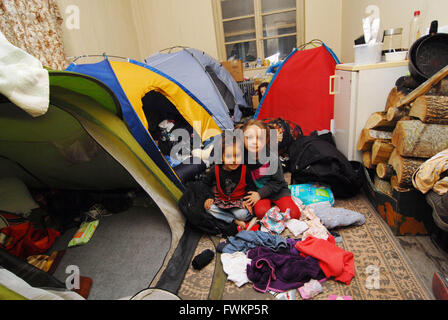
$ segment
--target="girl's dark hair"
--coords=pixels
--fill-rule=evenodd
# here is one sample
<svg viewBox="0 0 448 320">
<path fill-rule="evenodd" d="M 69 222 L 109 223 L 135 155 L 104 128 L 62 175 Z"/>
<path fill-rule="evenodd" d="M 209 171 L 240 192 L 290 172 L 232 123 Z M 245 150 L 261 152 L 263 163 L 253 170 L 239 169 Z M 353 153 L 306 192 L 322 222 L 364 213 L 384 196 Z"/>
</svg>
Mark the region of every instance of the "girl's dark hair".
<svg viewBox="0 0 448 320">
<path fill-rule="evenodd" d="M 263 95 L 261 92 L 261 89 L 264 88 L 262 87 L 267 88 L 269 84 L 266 82 L 261 83 L 258 87 L 257 90 L 257 91 L 259 99 L 260 103 L 261 102 Z"/>
</svg>

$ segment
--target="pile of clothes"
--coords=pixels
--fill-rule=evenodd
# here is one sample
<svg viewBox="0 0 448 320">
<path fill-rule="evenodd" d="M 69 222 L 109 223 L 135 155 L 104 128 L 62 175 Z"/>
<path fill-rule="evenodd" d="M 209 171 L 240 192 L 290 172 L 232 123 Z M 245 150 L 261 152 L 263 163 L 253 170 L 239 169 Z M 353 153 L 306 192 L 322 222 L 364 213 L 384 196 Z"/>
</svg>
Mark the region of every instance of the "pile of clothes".
<svg viewBox="0 0 448 320">
<path fill-rule="evenodd" d="M 322 203 L 304 206 L 298 198 L 292 197 L 301 210 L 302 214 L 299 220 L 290 218 L 289 212 L 282 213 L 277 207 L 273 207 L 260 222 L 260 229 L 255 231 L 244 230 L 233 236 L 229 237 L 218 245 L 217 251 L 221 253 L 221 259 L 224 271 L 227 275 L 229 280 L 234 282 L 239 287 L 249 282 L 253 284 L 255 290 L 263 293 L 268 292 L 274 294 L 277 299 L 295 299 L 295 292 L 299 293 L 303 299 L 310 299 L 323 291 L 321 283 L 331 278 L 342 283 L 349 285 L 355 274 L 354 258 L 353 253 L 344 250 L 336 245 L 336 239 L 329 230 L 339 226 L 358 225 L 365 223 L 365 217 L 360 213 L 340 208 L 333 208 L 330 204 Z M 292 233 L 295 237 L 284 237 L 280 234 L 287 229 Z"/>
</svg>

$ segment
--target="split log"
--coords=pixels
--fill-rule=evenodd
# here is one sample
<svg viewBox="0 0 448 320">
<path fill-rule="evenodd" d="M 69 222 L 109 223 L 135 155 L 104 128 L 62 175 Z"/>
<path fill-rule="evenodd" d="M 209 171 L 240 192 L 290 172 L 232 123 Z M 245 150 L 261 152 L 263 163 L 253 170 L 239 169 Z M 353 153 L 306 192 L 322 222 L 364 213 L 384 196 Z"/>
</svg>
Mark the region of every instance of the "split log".
<svg viewBox="0 0 448 320">
<path fill-rule="evenodd" d="M 392 196 L 392 188 L 391 184 L 387 181 L 381 179 L 377 176 L 375 174 L 374 181 L 374 185 L 376 190 L 385 194 Z"/>
<path fill-rule="evenodd" d="M 429 90 L 443 79 L 448 76 L 448 65 L 447 65 L 418 87 L 411 92 L 410 94 L 406 95 L 406 97 L 401 99 L 394 107 L 401 107 L 409 104 L 422 95 L 426 94 Z"/>
<path fill-rule="evenodd" d="M 376 165 L 382 162 L 387 162 L 391 154 L 394 149 L 394 147 L 391 142 L 386 142 L 382 140 L 377 140 L 373 143 L 371 152 L 372 154 L 372 159 L 371 161 L 372 165 Z"/>
<path fill-rule="evenodd" d="M 423 123 L 439 124 L 448 125 L 448 96 L 430 96 L 426 95 L 418 98 L 415 101 L 412 105 L 410 110 L 409 115 L 420 119 Z"/>
<path fill-rule="evenodd" d="M 384 162 L 380 162 L 382 163 L 377 164 L 376 168 L 376 172 L 379 178 L 380 178 L 384 180 L 389 179 L 396 174 L 392 166 Z"/>
<path fill-rule="evenodd" d="M 442 151 L 448 148 L 448 126 L 435 124 L 425 124 L 418 120 L 412 120 L 408 121 L 399 121 L 392 135 L 392 143 L 395 147 L 399 155 L 407 157 L 430 158 Z"/>
<path fill-rule="evenodd" d="M 392 189 L 393 188 L 399 187 L 398 186 L 398 180 L 396 175 L 395 175 L 393 176 L 392 176 L 390 181 Z"/>
<path fill-rule="evenodd" d="M 396 180 L 397 180 L 395 185 L 401 188 L 413 188 L 412 181 L 412 174 L 426 161 L 423 159 L 402 157 L 395 148 L 390 157 L 388 162 L 393 168 L 396 173 Z"/>
<path fill-rule="evenodd" d="M 366 151 L 370 150 L 375 140 L 379 139 L 384 140 L 390 140 L 392 137 L 392 132 L 375 130 L 373 129 L 363 129 L 361 132 L 358 142 L 357 146 L 357 150 L 360 151 Z"/>
<path fill-rule="evenodd" d="M 409 92 L 405 92 L 398 87 L 396 85 L 390 92 L 387 99 L 385 108 L 386 112 L 389 108 L 396 106 L 399 103 L 401 99 L 404 99 Z"/>
<path fill-rule="evenodd" d="M 387 120 L 387 113 L 385 112 L 376 112 L 371 114 L 371 115 L 368 119 L 364 128 L 367 129 L 374 129 L 388 131 L 392 131 L 395 126 L 395 122 Z"/>
<path fill-rule="evenodd" d="M 428 91 L 427 95 L 444 96 L 448 96 L 448 79 L 444 79 L 432 87 L 430 91 Z"/>
<path fill-rule="evenodd" d="M 407 192 L 411 190 L 411 188 L 407 188 L 399 187 L 398 185 L 398 181 L 397 176 L 393 176 L 391 179 L 391 185 L 392 189 L 397 191 L 400 192 Z"/>
<path fill-rule="evenodd" d="M 366 168 L 370 169 L 372 168 L 371 159 L 371 152 L 369 151 L 364 151 L 362 155 L 362 160 L 363 164 Z"/>
<path fill-rule="evenodd" d="M 396 85 L 390 92 L 387 99 L 386 104 L 385 111 L 387 111 L 390 107 L 394 107 L 395 106 L 403 99 L 415 89 L 416 88 L 411 88 L 404 86 L 400 85 Z M 398 84 L 398 79 L 397 82 Z"/>
<path fill-rule="evenodd" d="M 409 106 L 405 106 L 403 107 L 390 107 L 387 112 L 386 117 L 387 121 L 389 121 L 395 123 L 405 117 L 409 115 L 410 108 Z"/>
</svg>

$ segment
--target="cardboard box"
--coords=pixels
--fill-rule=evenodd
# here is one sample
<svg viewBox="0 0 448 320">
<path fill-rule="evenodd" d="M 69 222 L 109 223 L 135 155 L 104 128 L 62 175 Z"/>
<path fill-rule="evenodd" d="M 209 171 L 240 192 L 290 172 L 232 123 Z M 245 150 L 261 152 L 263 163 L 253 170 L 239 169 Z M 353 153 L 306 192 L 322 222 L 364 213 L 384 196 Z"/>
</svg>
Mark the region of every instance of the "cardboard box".
<svg viewBox="0 0 448 320">
<path fill-rule="evenodd" d="M 241 60 L 235 60 L 231 61 L 227 61 L 221 62 L 222 66 L 230 73 L 235 80 L 235 81 L 240 82 L 244 81 L 244 79 L 243 64 Z"/>
<path fill-rule="evenodd" d="M 255 109 L 255 111 L 258 107 L 259 103 L 259 99 L 258 95 L 254 95 L 253 97 L 252 95 L 252 101 L 253 109 Z"/>
<path fill-rule="evenodd" d="M 395 235 L 427 235 L 433 223 L 432 218 L 432 209 L 426 201 L 425 197 L 421 192 L 416 189 L 412 189 L 407 192 L 400 192 L 393 190 L 392 197 L 381 192 L 376 189 L 373 183 L 374 171 L 368 169 L 363 166 L 365 180 L 363 186 L 365 192 L 367 197 L 377 211 L 389 226 Z"/>
</svg>

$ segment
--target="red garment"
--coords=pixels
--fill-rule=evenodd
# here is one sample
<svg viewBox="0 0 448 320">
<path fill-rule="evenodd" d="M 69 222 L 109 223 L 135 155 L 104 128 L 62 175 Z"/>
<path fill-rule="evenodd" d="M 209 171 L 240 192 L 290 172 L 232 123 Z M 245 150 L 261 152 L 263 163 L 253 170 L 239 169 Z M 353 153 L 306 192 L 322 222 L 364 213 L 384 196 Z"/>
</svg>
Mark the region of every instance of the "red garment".
<svg viewBox="0 0 448 320">
<path fill-rule="evenodd" d="M 300 241 L 295 244 L 295 248 L 303 254 L 311 256 L 319 260 L 319 264 L 326 277 L 335 277 L 335 280 L 342 282 L 346 284 L 350 284 L 351 280 L 355 275 L 354 258 L 353 253 L 344 250 L 336 246 L 334 237 L 330 235 L 328 240 L 319 239 L 311 236 L 307 237 L 304 241 Z"/>
<path fill-rule="evenodd" d="M 292 219 L 299 219 L 301 215 L 300 209 L 299 209 L 290 196 L 286 196 L 281 198 L 277 200 L 272 200 L 267 198 L 259 200 L 254 207 L 254 213 L 260 221 L 264 216 L 266 212 L 270 210 L 272 206 L 272 202 L 277 206 L 278 206 L 281 212 L 285 212 L 289 207 L 290 211 L 290 215 Z"/>
<path fill-rule="evenodd" d="M 33 225 L 29 222 L 19 224 L 0 229 L 0 233 L 7 235 L 11 240 L 7 242 L 5 246 L 0 245 L 0 246 L 17 257 L 26 259 L 28 256 L 41 254 L 46 252 L 53 244 L 56 238 L 61 235 L 58 231 L 51 229 L 42 230 L 38 229 L 34 229 Z"/>
<path fill-rule="evenodd" d="M 216 181 L 217 191 L 216 196 L 220 198 L 221 200 L 226 201 L 236 201 L 240 200 L 245 196 L 246 192 L 246 188 L 247 186 L 245 178 L 246 176 L 246 165 L 242 165 L 241 172 L 240 180 L 238 184 L 230 195 L 226 195 L 223 191 L 221 187 L 220 179 L 219 174 L 219 166 L 215 166 L 215 171 Z"/>
</svg>

